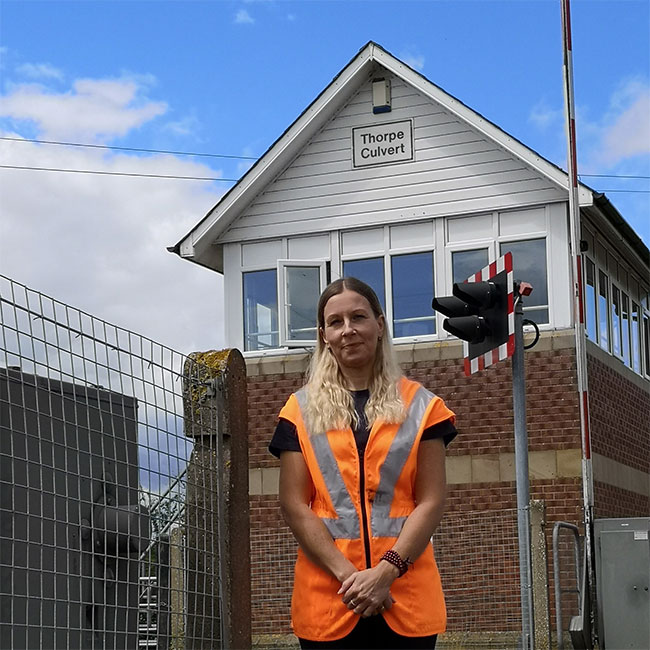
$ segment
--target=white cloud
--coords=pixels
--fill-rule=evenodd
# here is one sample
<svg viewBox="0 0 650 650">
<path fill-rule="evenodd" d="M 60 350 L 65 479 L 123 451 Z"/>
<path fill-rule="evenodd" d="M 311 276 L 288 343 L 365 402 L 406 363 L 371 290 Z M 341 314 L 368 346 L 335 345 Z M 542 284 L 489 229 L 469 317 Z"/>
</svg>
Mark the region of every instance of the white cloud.
<svg viewBox="0 0 650 650">
<path fill-rule="evenodd" d="M 201 124 L 197 117 L 193 115 L 190 115 L 175 121 L 168 122 L 163 128 L 166 131 L 178 136 L 188 136 L 195 135 L 200 128 Z"/>
<path fill-rule="evenodd" d="M 627 84 L 616 92 L 612 99 L 613 110 L 608 119 L 602 137 L 602 146 L 600 150 L 600 158 L 608 164 L 615 164 L 626 158 L 650 154 L 650 87 L 641 85 L 635 81 Z"/>
<path fill-rule="evenodd" d="M 3 215 L 0 242 L 0 273 L 116 325 L 135 331 L 182 352 L 223 347 L 222 276 L 182 260 L 166 250 L 188 232 L 216 202 L 224 190 L 210 182 L 13 170 L 0 170 Z M 219 172 L 203 164 L 170 155 L 117 154 L 104 150 L 47 146 L 25 141 L 3 143 L 2 164 L 189 176 L 219 176 Z M 158 110 L 138 111 L 129 107 L 137 89 L 100 80 L 86 80 L 75 84 L 74 93 L 56 96 L 32 87 L 28 93 L 38 107 L 47 103 L 65 125 L 79 118 L 80 106 L 69 97 L 91 96 L 96 122 L 89 114 L 84 130 L 92 134 L 134 128 L 157 114 Z M 11 105 L 14 120 L 33 119 L 40 133 L 54 132 L 47 114 L 16 101 Z M 20 134 L 4 130 L 1 134 L 18 138 Z"/>
<path fill-rule="evenodd" d="M 77 138 L 92 142 L 123 135 L 157 116 L 164 114 L 167 109 L 166 103 L 148 101 L 140 99 L 142 87 L 137 81 L 130 79 L 82 79 L 75 81 L 70 91 L 59 93 L 46 90 L 43 86 L 32 84 L 22 84 L 14 87 L 1 99 L 0 116 L 12 118 L 17 121 L 27 121 L 37 124 L 41 136 L 52 139 Z"/>
<path fill-rule="evenodd" d="M 425 57 L 422 55 L 418 55 L 406 52 L 401 54 L 399 58 L 412 68 L 419 71 L 423 70 L 425 62 Z"/>
<path fill-rule="evenodd" d="M 255 21 L 247 10 L 241 9 L 236 13 L 234 21 L 237 24 L 253 24 Z"/>
<path fill-rule="evenodd" d="M 539 129 L 544 130 L 552 126 L 556 127 L 564 122 L 564 115 L 563 110 L 550 108 L 545 100 L 540 100 L 532 109 L 529 115 L 529 122 L 533 123 Z"/>
<path fill-rule="evenodd" d="M 62 71 L 47 63 L 34 64 L 30 63 L 26 63 L 17 67 L 16 71 L 19 75 L 28 77 L 32 79 L 50 79 L 63 80 L 64 76 Z"/>
</svg>

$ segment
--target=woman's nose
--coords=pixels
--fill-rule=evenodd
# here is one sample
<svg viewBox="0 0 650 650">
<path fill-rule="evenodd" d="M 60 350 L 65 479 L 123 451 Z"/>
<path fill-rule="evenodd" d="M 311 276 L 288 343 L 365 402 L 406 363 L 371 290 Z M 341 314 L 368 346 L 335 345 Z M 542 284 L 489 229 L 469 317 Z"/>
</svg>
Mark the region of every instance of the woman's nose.
<svg viewBox="0 0 650 650">
<path fill-rule="evenodd" d="M 354 332 L 354 328 L 352 323 L 351 320 L 345 319 L 344 321 L 343 334 L 345 335 L 350 334 Z"/>
</svg>

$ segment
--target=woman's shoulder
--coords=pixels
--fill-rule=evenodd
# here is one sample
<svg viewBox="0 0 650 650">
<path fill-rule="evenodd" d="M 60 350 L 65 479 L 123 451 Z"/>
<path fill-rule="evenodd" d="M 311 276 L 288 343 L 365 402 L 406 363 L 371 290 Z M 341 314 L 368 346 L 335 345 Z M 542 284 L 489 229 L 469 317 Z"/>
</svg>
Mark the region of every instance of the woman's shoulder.
<svg viewBox="0 0 650 650">
<path fill-rule="evenodd" d="M 403 375 L 398 379 L 398 384 L 402 393 L 406 395 L 412 395 L 416 392 L 424 386 L 419 382 Z"/>
<path fill-rule="evenodd" d="M 280 412 L 280 417 L 284 417 L 291 420 L 291 418 L 286 415 L 293 412 L 297 409 L 303 409 L 306 407 L 307 397 L 307 393 L 306 386 L 302 386 L 301 388 L 290 394 Z"/>
</svg>

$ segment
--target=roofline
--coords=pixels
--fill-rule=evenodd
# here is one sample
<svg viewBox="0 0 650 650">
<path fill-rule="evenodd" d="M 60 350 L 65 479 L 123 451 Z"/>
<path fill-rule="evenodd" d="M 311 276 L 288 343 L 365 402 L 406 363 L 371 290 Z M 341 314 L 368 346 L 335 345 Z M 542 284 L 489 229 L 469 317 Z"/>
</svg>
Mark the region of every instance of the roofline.
<svg viewBox="0 0 650 650">
<path fill-rule="evenodd" d="M 604 215 L 615 229 L 620 232 L 624 239 L 639 257 L 645 265 L 650 265 L 650 250 L 633 228 L 628 223 L 604 193 L 594 192 L 594 201 L 596 206 Z"/>
<path fill-rule="evenodd" d="M 355 60 L 359 59 L 356 73 L 363 69 L 364 65 L 372 59 L 372 46 L 380 47 L 372 41 L 368 41 L 357 53 L 337 74 L 282 133 L 266 150 L 258 159 L 243 175 L 219 200 L 192 229 L 173 246 L 166 249 L 170 252 L 174 253 L 185 259 L 206 266 L 189 256 L 183 255 L 182 251 L 183 243 L 194 234 L 219 207 L 223 205 L 248 177 L 254 174 L 257 168 L 261 166 L 264 160 L 270 153 L 294 128 L 299 121 L 304 118 L 323 97 L 326 93 L 330 92 L 339 79 L 350 69 Z M 371 54 L 362 56 L 368 50 Z M 219 269 L 222 273 L 224 269 Z"/>
<path fill-rule="evenodd" d="M 187 234 L 167 250 L 204 267 L 223 272 L 222 251 L 208 252 L 214 241 L 232 222 L 223 217 L 232 210 L 242 210 L 258 192 L 269 184 L 274 176 L 281 172 L 295 154 L 296 142 L 302 134 L 312 135 L 309 127 L 317 122 L 324 109 L 337 99 L 341 102 L 347 97 L 344 89 L 376 62 L 398 77 L 415 87 L 465 122 L 469 124 L 566 191 L 568 201 L 568 176 L 566 172 L 429 80 L 424 75 L 398 59 L 374 41 L 368 41 L 348 63 L 267 149 L 260 157 Z M 647 263 L 648 248 L 605 195 L 579 182 L 579 200 L 581 209 L 596 205 L 630 244 L 633 250 Z M 275 170 L 275 164 L 280 164 L 280 170 Z"/>
</svg>

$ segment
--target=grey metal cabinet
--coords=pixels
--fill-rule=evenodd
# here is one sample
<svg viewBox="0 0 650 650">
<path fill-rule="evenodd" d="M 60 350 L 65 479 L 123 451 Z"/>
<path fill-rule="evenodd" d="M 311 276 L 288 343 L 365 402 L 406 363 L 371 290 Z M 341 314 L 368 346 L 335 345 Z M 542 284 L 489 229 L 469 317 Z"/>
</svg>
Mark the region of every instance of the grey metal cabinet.
<svg viewBox="0 0 650 650">
<path fill-rule="evenodd" d="M 602 650 L 650 649 L 650 643 L 650 518 L 632 518 L 628 519 L 601 519 L 594 522 L 596 550 L 596 570 L 599 634 L 600 646 Z"/>
<path fill-rule="evenodd" d="M 136 399 L 100 388 L 49 379 L 10 368 L 0 368 L 0 648 L 120 649 L 138 648 L 139 550 L 149 541 L 149 520 L 138 504 L 138 479 L 137 404 Z"/>
</svg>

